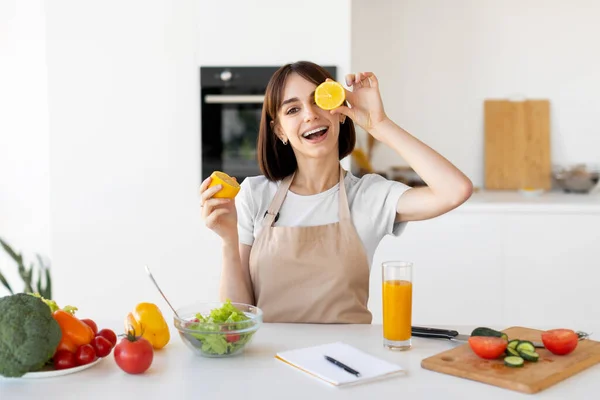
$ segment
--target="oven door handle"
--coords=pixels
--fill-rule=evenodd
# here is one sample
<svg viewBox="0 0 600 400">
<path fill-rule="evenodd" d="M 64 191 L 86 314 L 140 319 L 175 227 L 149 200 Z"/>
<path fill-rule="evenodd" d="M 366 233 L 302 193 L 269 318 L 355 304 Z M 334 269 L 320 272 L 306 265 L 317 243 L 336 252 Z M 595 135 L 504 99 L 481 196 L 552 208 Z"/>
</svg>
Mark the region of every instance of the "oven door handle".
<svg viewBox="0 0 600 400">
<path fill-rule="evenodd" d="M 204 102 L 208 104 L 262 104 L 264 101 L 264 95 L 209 95 L 207 94 L 204 98 Z"/>
</svg>

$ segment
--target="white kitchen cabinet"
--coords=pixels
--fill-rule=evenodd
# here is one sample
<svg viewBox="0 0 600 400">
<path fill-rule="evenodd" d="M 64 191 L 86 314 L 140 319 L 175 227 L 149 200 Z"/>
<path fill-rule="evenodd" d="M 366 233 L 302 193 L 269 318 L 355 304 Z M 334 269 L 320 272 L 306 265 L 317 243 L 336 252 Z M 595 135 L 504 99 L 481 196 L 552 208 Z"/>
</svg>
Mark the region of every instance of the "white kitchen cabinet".
<svg viewBox="0 0 600 400">
<path fill-rule="evenodd" d="M 508 229 L 505 236 L 505 265 L 504 284 L 506 288 L 505 295 L 505 324 L 563 326 L 600 329 L 600 318 L 598 284 L 600 277 L 600 238 L 597 232 L 600 225 L 600 214 L 589 213 L 575 214 L 539 214 L 533 215 L 507 215 Z"/>
<path fill-rule="evenodd" d="M 376 323 L 381 322 L 381 262 L 389 259 L 414 261 L 413 325 L 518 325 L 548 327 L 567 327 L 591 331 L 600 331 L 599 295 L 593 290 L 600 277 L 600 237 L 597 233 L 600 226 L 600 197 L 550 193 L 537 198 L 525 198 L 516 193 L 476 193 L 469 201 L 450 213 L 432 220 L 409 223 L 402 238 L 385 238 L 375 254 L 372 270 L 370 306 Z"/>
</svg>

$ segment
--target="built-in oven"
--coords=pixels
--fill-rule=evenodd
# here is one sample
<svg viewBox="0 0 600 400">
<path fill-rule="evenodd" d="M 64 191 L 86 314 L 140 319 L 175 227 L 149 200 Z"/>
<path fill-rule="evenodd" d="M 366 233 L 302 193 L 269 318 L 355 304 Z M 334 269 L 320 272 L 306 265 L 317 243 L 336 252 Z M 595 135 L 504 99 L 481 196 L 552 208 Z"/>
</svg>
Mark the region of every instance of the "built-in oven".
<svg viewBox="0 0 600 400">
<path fill-rule="evenodd" d="M 247 177 L 261 174 L 257 161 L 256 147 L 265 90 L 269 80 L 278 67 L 200 67 L 201 102 L 201 174 L 203 180 L 217 169 L 237 178 L 240 183 Z M 336 67 L 325 67 L 332 75 L 336 78 Z"/>
</svg>

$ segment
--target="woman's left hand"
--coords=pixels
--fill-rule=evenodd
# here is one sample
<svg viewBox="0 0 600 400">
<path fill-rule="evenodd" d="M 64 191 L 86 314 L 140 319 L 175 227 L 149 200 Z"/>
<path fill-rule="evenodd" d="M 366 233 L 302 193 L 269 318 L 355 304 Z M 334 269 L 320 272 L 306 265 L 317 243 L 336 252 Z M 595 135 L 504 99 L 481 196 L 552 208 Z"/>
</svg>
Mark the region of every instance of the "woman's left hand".
<svg viewBox="0 0 600 400">
<path fill-rule="evenodd" d="M 354 74 L 348 74 L 345 78 L 347 86 L 352 88 L 352 91 L 346 90 L 346 98 L 351 108 L 344 105 L 330 111 L 333 115 L 342 114 L 350 118 L 363 129 L 373 135 L 376 139 L 382 140 L 374 135 L 373 127 L 379 123 L 387 119 L 383 106 L 376 76 L 371 72 L 361 72 Z"/>
</svg>

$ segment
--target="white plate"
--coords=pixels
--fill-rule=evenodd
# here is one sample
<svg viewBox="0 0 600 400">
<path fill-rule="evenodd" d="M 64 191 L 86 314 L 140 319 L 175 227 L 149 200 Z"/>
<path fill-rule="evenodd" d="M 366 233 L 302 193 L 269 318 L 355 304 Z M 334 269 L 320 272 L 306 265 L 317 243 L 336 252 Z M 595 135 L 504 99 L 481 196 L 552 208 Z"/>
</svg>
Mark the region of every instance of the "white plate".
<svg viewBox="0 0 600 400">
<path fill-rule="evenodd" d="M 27 373 L 22 376 L 21 379 L 33 379 L 54 377 L 66 375 L 78 372 L 92 367 L 97 364 L 106 357 L 102 358 L 99 358 L 91 363 L 84 365 L 66 369 L 58 370 L 51 369 L 34 372 Z"/>
</svg>

